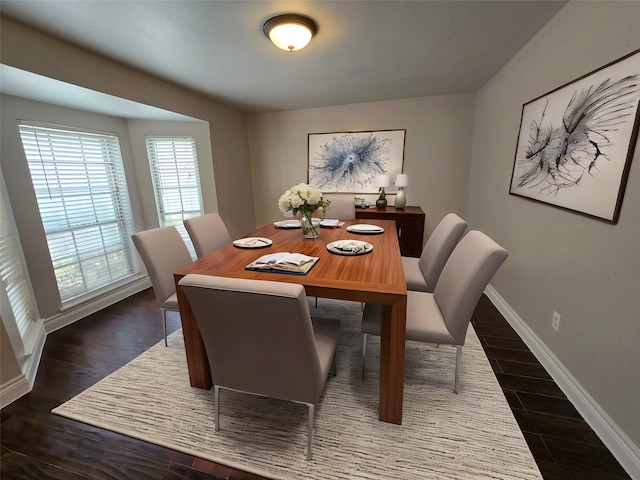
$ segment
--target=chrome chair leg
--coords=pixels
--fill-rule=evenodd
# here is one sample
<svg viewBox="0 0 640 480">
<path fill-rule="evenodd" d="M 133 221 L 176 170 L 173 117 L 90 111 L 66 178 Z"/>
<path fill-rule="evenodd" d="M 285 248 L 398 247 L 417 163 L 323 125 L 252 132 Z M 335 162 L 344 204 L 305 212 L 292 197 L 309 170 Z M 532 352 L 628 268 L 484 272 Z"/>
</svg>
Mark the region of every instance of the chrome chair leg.
<svg viewBox="0 0 640 480">
<path fill-rule="evenodd" d="M 333 377 L 335 377 L 337 374 L 336 357 L 337 353 L 336 355 L 335 353 L 333 358 L 330 372 Z"/>
<path fill-rule="evenodd" d="M 363 381 L 365 377 L 365 373 L 366 353 L 367 339 L 367 335 L 365 332 L 363 335 L 362 361 L 362 367 L 361 378 Z"/>
<path fill-rule="evenodd" d="M 460 366 L 462 351 L 463 346 L 456 345 L 456 361 L 455 372 L 454 389 L 454 393 L 458 394 L 459 374 Z"/>
<path fill-rule="evenodd" d="M 214 413 L 215 431 L 219 431 L 219 408 L 220 388 L 218 385 L 214 385 L 214 403 L 215 401 L 214 409 Z"/>
<path fill-rule="evenodd" d="M 164 340 L 165 346 L 166 347 L 168 346 L 167 339 L 167 317 L 166 319 L 167 314 L 167 310 L 163 308 L 161 310 L 163 325 Z"/>
<path fill-rule="evenodd" d="M 308 434 L 307 449 L 307 453 L 306 457 L 307 461 L 311 460 L 312 452 L 313 431 L 314 419 L 314 414 L 315 406 L 312 404 L 307 404 L 309 408 L 309 413 Z"/>
</svg>

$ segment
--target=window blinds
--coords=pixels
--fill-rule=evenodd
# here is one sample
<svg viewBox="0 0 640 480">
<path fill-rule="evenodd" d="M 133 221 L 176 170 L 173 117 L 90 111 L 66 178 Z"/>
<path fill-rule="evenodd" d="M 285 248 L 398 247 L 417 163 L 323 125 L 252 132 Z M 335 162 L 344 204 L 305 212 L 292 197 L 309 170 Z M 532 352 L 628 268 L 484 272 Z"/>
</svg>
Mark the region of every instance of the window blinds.
<svg viewBox="0 0 640 480">
<path fill-rule="evenodd" d="M 64 302 L 127 277 L 134 273 L 129 237 L 133 232 L 132 217 L 118 138 L 114 135 L 77 131 L 55 127 L 21 124 L 19 128 L 31 175 L 61 297 Z"/>
<path fill-rule="evenodd" d="M 27 342 L 31 327 L 35 325 L 37 318 L 26 276 L 24 272 L 18 245 L 4 200 L 3 195 L 0 194 L 0 279 L 12 314 L 23 345 Z"/>
<path fill-rule="evenodd" d="M 195 253 L 190 239 L 183 225 L 183 220 L 203 214 L 203 206 L 197 160 L 195 140 L 191 136 L 177 137 L 161 137 L 151 136 L 146 138 L 147 149 L 153 183 L 160 226 L 175 226 L 185 241 L 191 253 L 195 258 Z"/>
</svg>

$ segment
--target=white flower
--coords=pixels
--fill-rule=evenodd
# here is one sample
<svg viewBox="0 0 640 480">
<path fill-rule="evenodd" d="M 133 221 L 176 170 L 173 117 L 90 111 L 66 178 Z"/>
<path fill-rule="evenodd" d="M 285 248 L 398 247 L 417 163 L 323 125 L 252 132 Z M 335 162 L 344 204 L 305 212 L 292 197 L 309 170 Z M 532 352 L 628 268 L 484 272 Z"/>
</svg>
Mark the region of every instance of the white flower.
<svg viewBox="0 0 640 480">
<path fill-rule="evenodd" d="M 331 201 L 323 200 L 321 191 L 307 184 L 302 183 L 288 189 L 279 199 L 278 202 L 279 209 L 284 213 L 291 211 L 296 215 L 299 211 L 312 212 L 321 207 L 328 207 Z"/>
</svg>

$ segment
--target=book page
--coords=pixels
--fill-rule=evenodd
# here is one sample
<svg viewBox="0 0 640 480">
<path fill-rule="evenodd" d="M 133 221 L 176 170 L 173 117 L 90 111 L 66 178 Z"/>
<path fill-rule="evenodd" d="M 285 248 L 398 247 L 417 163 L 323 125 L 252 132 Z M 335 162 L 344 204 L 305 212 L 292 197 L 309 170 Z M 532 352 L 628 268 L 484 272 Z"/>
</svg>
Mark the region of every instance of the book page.
<svg viewBox="0 0 640 480">
<path fill-rule="evenodd" d="M 280 259 L 276 263 L 276 265 L 291 264 L 289 265 L 301 266 L 309 262 L 313 261 L 316 257 L 309 256 L 299 253 L 292 253 Z"/>
<path fill-rule="evenodd" d="M 296 273 L 306 274 L 312 268 L 319 259 L 318 257 L 312 257 L 300 253 L 278 252 L 273 254 L 263 255 L 244 268 L 251 270 L 262 270 L 275 272 Z"/>
<path fill-rule="evenodd" d="M 288 252 L 279 252 L 275 253 L 264 255 L 255 260 L 252 264 L 259 265 L 272 265 L 276 263 L 280 262 L 291 254 Z"/>
</svg>

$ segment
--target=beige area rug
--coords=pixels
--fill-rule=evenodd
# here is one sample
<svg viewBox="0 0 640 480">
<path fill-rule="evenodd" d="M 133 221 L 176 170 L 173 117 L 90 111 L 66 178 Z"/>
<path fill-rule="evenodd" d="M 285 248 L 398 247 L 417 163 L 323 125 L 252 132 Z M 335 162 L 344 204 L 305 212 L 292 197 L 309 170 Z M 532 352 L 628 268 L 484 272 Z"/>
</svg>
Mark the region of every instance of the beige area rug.
<svg viewBox="0 0 640 480">
<path fill-rule="evenodd" d="M 359 303 L 319 299 L 319 308 L 311 308 L 313 316 L 341 318 L 342 327 L 337 376 L 329 378 L 316 413 L 313 460 L 305 461 L 307 418 L 307 406 L 228 391 L 221 391 L 220 432 L 214 432 L 214 392 L 190 388 L 181 331 L 171 334 L 168 349 L 161 342 L 100 382 L 54 410 L 56 414 L 274 479 L 456 479 L 538 479 L 542 478 L 494 375 L 475 333 L 470 326 L 463 355 L 459 394 L 452 391 L 456 349 L 407 342 L 403 421 L 401 427 L 377 421 L 379 338 L 369 341 L 366 380 L 360 378 L 361 335 L 359 329 L 361 311 Z"/>
</svg>

